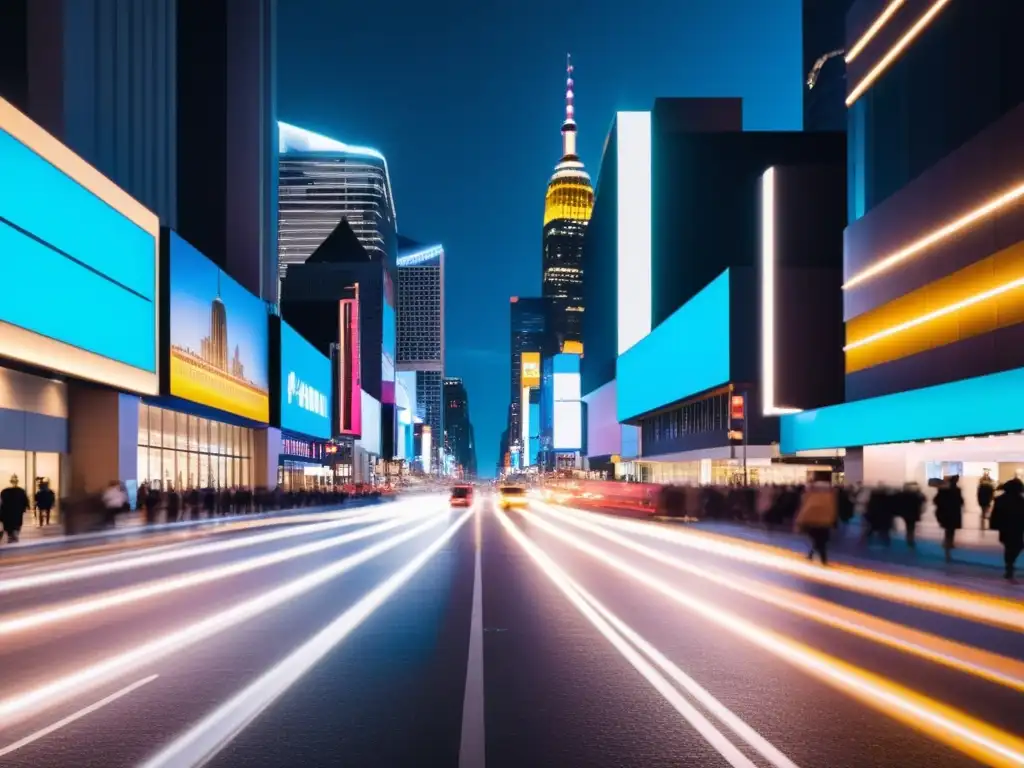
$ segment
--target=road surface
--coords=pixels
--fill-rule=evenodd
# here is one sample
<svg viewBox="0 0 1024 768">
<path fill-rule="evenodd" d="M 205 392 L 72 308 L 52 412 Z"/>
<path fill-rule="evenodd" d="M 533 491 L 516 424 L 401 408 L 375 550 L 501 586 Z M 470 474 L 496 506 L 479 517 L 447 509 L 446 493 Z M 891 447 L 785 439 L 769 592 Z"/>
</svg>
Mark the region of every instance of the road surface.
<svg viewBox="0 0 1024 768">
<path fill-rule="evenodd" d="M 849 566 L 823 568 L 793 554 L 684 528 L 581 512 L 535 500 L 526 509 L 500 510 L 485 496 L 470 510 L 450 509 L 442 496 L 418 496 L 370 507 L 262 520 L 252 526 L 224 526 L 193 537 L 157 538 L 111 549 L 101 547 L 0 558 L 0 766 L 444 766 L 504 768 L 590 766 L 799 766 L 806 767 L 1024 765 L 1024 611 L 1019 590 L 984 594 Z"/>
</svg>

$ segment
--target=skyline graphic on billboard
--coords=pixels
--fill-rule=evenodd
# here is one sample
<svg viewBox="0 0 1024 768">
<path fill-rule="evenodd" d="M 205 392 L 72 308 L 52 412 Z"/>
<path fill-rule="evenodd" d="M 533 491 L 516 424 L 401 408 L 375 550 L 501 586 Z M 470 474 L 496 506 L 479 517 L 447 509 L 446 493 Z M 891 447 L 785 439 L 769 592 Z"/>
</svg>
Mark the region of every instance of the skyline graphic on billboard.
<svg viewBox="0 0 1024 768">
<path fill-rule="evenodd" d="M 170 232 L 170 394 L 259 422 L 269 422 L 268 352 L 268 326 L 266 309 L 262 300 L 252 295 L 177 234 Z"/>
<path fill-rule="evenodd" d="M 356 285 L 356 299 L 342 299 L 339 304 L 338 400 L 339 434 L 359 437 L 362 432 L 362 397 L 361 374 L 360 324 L 358 290 Z"/>
<path fill-rule="evenodd" d="M 331 361 L 319 352 L 315 347 L 290 326 L 281 321 L 281 428 L 323 439 L 329 439 L 332 435 L 332 419 L 330 397 L 332 385 Z"/>
</svg>

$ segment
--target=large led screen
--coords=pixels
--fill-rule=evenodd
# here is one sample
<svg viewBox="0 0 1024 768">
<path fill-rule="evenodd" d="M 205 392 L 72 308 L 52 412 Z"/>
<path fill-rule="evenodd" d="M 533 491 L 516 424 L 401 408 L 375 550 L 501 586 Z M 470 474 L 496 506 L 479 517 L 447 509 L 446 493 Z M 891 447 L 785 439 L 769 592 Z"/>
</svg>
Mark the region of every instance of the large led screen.
<svg viewBox="0 0 1024 768">
<path fill-rule="evenodd" d="M 540 386 L 540 378 L 541 358 L 539 352 L 533 352 L 523 351 L 521 354 L 521 386 L 524 388 L 534 388 Z"/>
<path fill-rule="evenodd" d="M 571 451 L 580 450 L 582 446 L 582 413 L 581 390 L 579 367 L 579 357 L 571 354 L 558 354 L 553 360 L 552 370 L 553 406 L 553 448 L 557 451 Z"/>
<path fill-rule="evenodd" d="M 170 391 L 172 395 L 260 422 L 269 421 L 268 358 L 268 326 L 265 306 L 261 300 L 248 292 L 177 234 L 170 233 Z"/>
<path fill-rule="evenodd" d="M 396 370 L 396 349 L 397 339 L 396 302 L 394 285 L 389 275 L 385 270 L 383 282 L 383 301 L 382 310 L 383 318 L 381 388 L 383 404 L 394 404 L 394 393 Z"/>
<path fill-rule="evenodd" d="M 339 434 L 359 437 L 362 429 L 362 399 L 359 302 L 358 297 L 354 299 L 342 299 L 339 304 L 338 390 Z"/>
<path fill-rule="evenodd" d="M 617 420 L 616 401 L 616 381 L 612 380 L 601 387 L 588 394 L 584 399 L 587 404 L 587 422 L 586 427 L 588 456 L 610 456 L 622 453 L 621 428 Z"/>
<path fill-rule="evenodd" d="M 730 378 L 730 304 L 729 271 L 726 270 L 684 305 L 617 359 L 617 401 L 618 421 L 624 422 L 727 382 Z"/>
<path fill-rule="evenodd" d="M 4 100 L 0 98 L 0 271 L 5 285 L 0 306 L 0 355 L 126 390 L 155 395 L 159 389 L 157 352 L 159 307 L 159 222 L 157 217 Z"/>
<path fill-rule="evenodd" d="M 329 439 L 332 435 L 330 394 L 332 387 L 330 360 L 319 352 L 316 348 L 286 323 L 281 322 L 281 428 L 323 439 Z"/>
<path fill-rule="evenodd" d="M 381 436 L 381 404 L 364 390 L 359 393 L 361 397 L 362 423 L 362 432 L 359 442 L 365 451 L 379 457 L 382 449 Z"/>
</svg>

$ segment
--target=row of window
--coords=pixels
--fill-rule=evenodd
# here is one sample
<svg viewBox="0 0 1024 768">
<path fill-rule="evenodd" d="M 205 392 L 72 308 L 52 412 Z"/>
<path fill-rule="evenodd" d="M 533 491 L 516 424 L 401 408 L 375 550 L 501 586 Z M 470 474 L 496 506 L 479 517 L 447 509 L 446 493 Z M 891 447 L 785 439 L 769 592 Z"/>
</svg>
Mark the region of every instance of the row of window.
<svg viewBox="0 0 1024 768">
<path fill-rule="evenodd" d="M 730 427 L 729 398 L 728 392 L 678 406 L 670 411 L 663 412 L 641 420 L 641 436 L 644 443 L 672 440 L 691 435 L 729 431 Z"/>
</svg>

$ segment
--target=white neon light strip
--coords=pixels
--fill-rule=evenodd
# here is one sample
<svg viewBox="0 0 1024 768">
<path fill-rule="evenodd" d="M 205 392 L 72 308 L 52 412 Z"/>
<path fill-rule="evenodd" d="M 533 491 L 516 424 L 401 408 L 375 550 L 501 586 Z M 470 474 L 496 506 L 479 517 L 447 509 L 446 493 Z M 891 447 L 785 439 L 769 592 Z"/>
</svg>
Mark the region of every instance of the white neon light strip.
<svg viewBox="0 0 1024 768">
<path fill-rule="evenodd" d="M 776 407 L 775 402 L 775 288 L 776 248 L 776 169 L 770 166 L 762 176 L 761 241 L 761 263 L 762 269 L 761 294 L 762 315 L 761 319 L 762 333 L 762 408 L 764 416 L 775 416 L 799 412 L 801 409 Z"/>
<path fill-rule="evenodd" d="M 937 0 L 892 47 L 852 90 L 845 100 L 847 107 L 851 106 L 884 72 L 951 0 Z"/>
<path fill-rule="evenodd" d="M 858 340 L 845 346 L 843 351 L 855 349 L 913 328 L 1016 289 L 1024 286 L 1024 276 L 1005 284 L 946 306 L 939 309 Z"/>
<path fill-rule="evenodd" d="M 879 32 L 894 14 L 905 4 L 905 0 L 892 0 L 882 13 L 872 24 L 869 28 L 854 44 L 845 55 L 845 60 L 848 64 L 853 61 Z"/>
<path fill-rule="evenodd" d="M 143 768 L 157 768 L 204 764 L 227 744 L 388 600 L 422 568 L 455 534 L 474 512 L 469 510 L 412 559 L 282 661 L 143 764 Z"/>
<path fill-rule="evenodd" d="M 1024 184 L 1022 184 L 989 201 L 901 249 L 854 276 L 844 284 L 843 289 L 848 289 L 868 280 L 912 257 L 931 246 L 959 232 L 969 226 L 1024 198 Z"/>
<path fill-rule="evenodd" d="M 650 112 L 618 112 L 617 117 L 617 310 L 618 315 L 617 334 L 618 355 L 622 354 L 650 333 L 652 305 L 652 236 L 651 227 L 652 205 L 652 149 Z"/>
<path fill-rule="evenodd" d="M 408 267 L 417 265 L 443 256 L 443 245 L 437 245 L 428 247 L 422 250 L 399 256 L 396 262 L 398 267 Z"/>
</svg>

